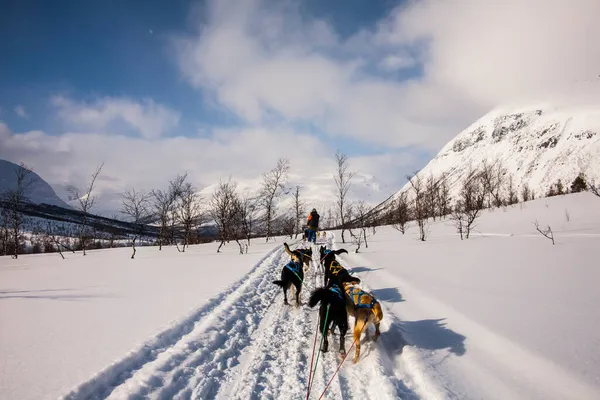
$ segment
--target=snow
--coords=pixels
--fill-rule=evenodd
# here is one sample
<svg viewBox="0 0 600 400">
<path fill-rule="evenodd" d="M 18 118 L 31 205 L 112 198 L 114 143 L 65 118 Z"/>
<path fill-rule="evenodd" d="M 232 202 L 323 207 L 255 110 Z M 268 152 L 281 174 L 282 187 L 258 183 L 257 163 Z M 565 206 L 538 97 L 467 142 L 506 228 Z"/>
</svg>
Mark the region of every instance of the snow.
<svg viewBox="0 0 600 400">
<path fill-rule="evenodd" d="M 161 253 L 156 247 L 139 247 L 135 259 L 130 260 L 131 248 L 125 248 L 88 251 L 87 255 L 65 253 L 66 261 L 56 254 L 25 255 L 16 260 L 0 257 L 0 379 L 0 398 L 30 399 L 55 398 L 69 391 L 75 386 L 164 330 L 170 324 L 174 324 L 199 312 L 199 307 L 206 306 L 252 268 L 275 244 L 256 241 L 250 247 L 249 254 L 241 256 L 236 243 L 225 246 L 223 254 L 216 254 L 215 244 L 192 246 L 183 253 L 178 253 L 174 247 L 165 247 Z"/>
<path fill-rule="evenodd" d="M 515 187 L 520 196 L 520 188 L 526 183 L 535 191 L 536 197 L 544 196 L 549 187 L 561 179 L 565 188 L 570 187 L 572 181 L 583 171 L 589 180 L 600 181 L 600 105 L 597 101 L 576 105 L 536 104 L 531 106 L 499 107 L 485 115 L 461 132 L 444 146 L 436 156 L 419 172 L 419 176 L 426 178 L 430 175 L 438 178 L 443 174 L 447 175 L 451 197 L 455 198 L 459 190 L 459 183 L 466 176 L 469 166 L 479 167 L 485 159 L 491 164 L 498 159 L 512 176 Z M 397 194 L 409 190 L 411 183 L 407 183 Z"/>
<path fill-rule="evenodd" d="M 284 306 L 281 289 L 272 283 L 288 260 L 279 237 L 275 243 L 253 240 L 249 255 L 238 255 L 235 245 L 227 245 L 225 254 L 215 254 L 216 244 L 195 245 L 182 254 L 173 249 L 139 248 L 135 260 L 128 259 L 129 249 L 90 251 L 87 256 L 67 254 L 67 261 L 55 255 L 33 255 L 0 259 L 0 399 L 69 398 L 137 398 L 298 399 L 305 398 L 319 308 Z M 411 226 L 405 235 L 389 227 L 380 227 L 369 239 L 369 247 L 354 253 L 352 243 L 341 244 L 339 233 L 328 233 L 327 246 L 348 249 L 350 254 L 339 257 L 340 262 L 363 280 L 361 286 L 375 295 L 383 304 L 382 334 L 377 343 L 361 338 L 361 359 L 354 365 L 351 330 L 346 337 L 346 348 L 351 352 L 323 398 L 374 399 L 519 399 L 600 399 L 600 293 L 596 288 L 600 278 L 596 249 L 600 234 L 600 199 L 588 193 L 541 199 L 483 213 L 471 238 L 462 242 L 447 220 L 431 222 L 427 242 L 416 240 L 416 228 Z M 318 399 L 339 364 L 337 333 L 330 341 L 332 351 L 320 355 L 309 398 Z M 302 300 L 307 301 L 311 290 L 322 283 L 323 274 L 314 262 L 306 274 Z M 536 232 L 531 221 L 537 220 L 544 226 L 550 224 L 555 234 L 556 246 Z"/>
<path fill-rule="evenodd" d="M 33 170 L 25 183 L 27 186 L 26 194 L 30 202 L 37 204 L 41 204 L 43 203 L 57 206 L 69 209 L 73 208 L 58 197 L 52 187 L 45 181 Z M 0 194 L 16 188 L 16 171 L 19 167 L 19 165 L 0 159 Z"/>
</svg>

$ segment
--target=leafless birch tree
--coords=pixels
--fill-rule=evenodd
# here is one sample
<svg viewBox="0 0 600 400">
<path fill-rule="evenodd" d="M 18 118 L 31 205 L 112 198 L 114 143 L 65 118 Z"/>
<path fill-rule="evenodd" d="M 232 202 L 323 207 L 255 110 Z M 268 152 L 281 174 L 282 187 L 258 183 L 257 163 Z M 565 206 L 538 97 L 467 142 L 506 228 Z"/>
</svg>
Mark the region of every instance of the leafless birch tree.
<svg viewBox="0 0 600 400">
<path fill-rule="evenodd" d="M 547 225 L 546 229 L 540 229 L 538 220 L 534 220 L 534 225 L 537 231 L 543 235 L 543 236 L 552 241 L 552 244 L 555 245 L 554 237 L 553 236 L 553 232 L 550 226 L 551 225 Z"/>
<path fill-rule="evenodd" d="M 335 158 L 337 169 L 334 175 L 334 179 L 336 186 L 336 195 L 337 211 L 340 219 L 342 243 L 345 243 L 344 233 L 346 226 L 348 210 L 347 209 L 347 195 L 351 185 L 351 181 L 357 172 L 351 172 L 347 170 L 349 168 L 347 155 L 343 154 L 338 150 L 335 155 Z"/>
<path fill-rule="evenodd" d="M 425 184 L 422 178 L 417 174 L 407 177 L 411 186 L 413 198 L 412 200 L 413 206 L 412 208 L 414 220 L 419 228 L 419 238 L 421 241 L 425 241 L 427 236 L 427 228 L 428 210 Z"/>
<path fill-rule="evenodd" d="M 482 162 L 480 174 L 486 195 L 489 196 L 488 203 L 492 204 L 496 207 L 500 207 L 503 203 L 502 194 L 501 192 L 505 182 L 505 176 L 507 172 L 501 160 L 497 159 L 490 164 L 487 159 Z"/>
<path fill-rule="evenodd" d="M 167 190 L 152 190 L 151 194 L 152 198 L 151 202 L 154 213 L 160 223 L 158 243 L 159 245 L 159 251 L 162 250 L 162 246 L 164 242 L 168 242 L 168 231 L 170 218 L 173 218 L 173 204 L 175 199 L 170 190 L 166 189 Z"/>
<path fill-rule="evenodd" d="M 302 226 L 301 223 L 305 210 L 304 209 L 304 203 L 300 199 L 300 186 L 296 186 L 294 194 L 294 205 L 295 221 L 294 226 L 295 238 L 297 238 Z"/>
<path fill-rule="evenodd" d="M 484 204 L 485 192 L 485 184 L 481 172 L 470 166 L 468 172 L 461 185 L 459 198 L 456 204 L 452 218 L 462 239 L 464 233 L 468 239 L 473 228 L 476 220 L 480 214 Z"/>
<path fill-rule="evenodd" d="M 136 248 L 135 246 L 136 240 L 144 234 L 145 227 L 152 215 L 150 199 L 151 199 L 151 194 L 144 191 L 137 191 L 134 189 L 125 191 L 121 196 L 121 213 L 122 213 L 130 217 L 135 228 L 134 236 L 132 240 L 132 251 L 131 259 L 134 259 L 136 252 Z"/>
<path fill-rule="evenodd" d="M 237 227 L 235 226 L 241 216 L 241 212 L 236 193 L 237 184 L 229 178 L 226 182 L 220 181 L 218 186 L 213 193 L 210 203 L 210 209 L 209 213 L 216 224 L 219 232 L 219 239 L 220 243 L 217 249 L 218 254 L 222 246 L 231 239 L 234 239 L 234 231 Z"/>
<path fill-rule="evenodd" d="M 189 182 L 185 182 L 181 186 L 178 197 L 179 201 L 177 211 L 178 220 L 182 227 L 183 232 L 183 243 L 181 252 L 185 252 L 185 248 L 190 243 L 191 235 L 193 228 L 200 225 L 202 216 L 200 203 L 202 199 L 196 192 L 196 189 Z"/>
<path fill-rule="evenodd" d="M 86 255 L 87 227 L 89 213 L 94 204 L 96 199 L 94 195 L 92 194 L 96 180 L 103 167 L 104 163 L 103 163 L 93 172 L 91 182 L 86 186 L 83 194 L 76 188 L 72 187 L 70 192 L 74 195 L 78 202 L 78 208 L 83 214 L 79 236 L 80 242 L 84 256 Z"/>
<path fill-rule="evenodd" d="M 6 190 L 1 198 L 5 205 L 5 209 L 3 212 L 4 250 L 4 254 L 8 254 L 12 250 L 12 257 L 16 259 L 22 250 L 22 230 L 24 219 L 22 212 L 22 206 L 29 201 L 27 194 L 32 183 L 31 176 L 32 171 L 22 162 L 15 170 L 16 185 L 11 189 Z M 12 249 L 10 249 L 10 245 L 12 245 Z"/>
<path fill-rule="evenodd" d="M 287 180 L 290 167 L 289 159 L 280 158 L 277 163 L 277 166 L 268 172 L 263 174 L 263 178 L 262 185 L 259 197 L 261 201 L 262 208 L 265 213 L 266 239 L 267 243 L 272 233 L 272 225 L 276 210 L 276 201 L 279 197 L 284 189 L 284 185 Z"/>
<path fill-rule="evenodd" d="M 58 252 L 62 259 L 66 259 L 65 258 L 62 252 L 62 248 L 73 253 L 75 253 L 74 249 L 69 245 L 65 242 L 67 241 L 65 237 L 58 234 L 58 230 L 56 224 L 47 221 L 47 224 L 45 232 L 45 241 L 51 245 L 55 247 L 56 251 Z"/>
<path fill-rule="evenodd" d="M 410 220 L 410 208 L 407 196 L 407 192 L 401 192 L 398 196 L 393 202 L 393 207 L 391 212 L 392 216 L 392 227 L 405 234 L 407 224 Z"/>
<path fill-rule="evenodd" d="M 600 186 L 597 186 L 595 180 L 592 180 L 588 185 L 589 191 L 593 193 L 595 195 L 599 197 L 600 197 Z"/>
</svg>

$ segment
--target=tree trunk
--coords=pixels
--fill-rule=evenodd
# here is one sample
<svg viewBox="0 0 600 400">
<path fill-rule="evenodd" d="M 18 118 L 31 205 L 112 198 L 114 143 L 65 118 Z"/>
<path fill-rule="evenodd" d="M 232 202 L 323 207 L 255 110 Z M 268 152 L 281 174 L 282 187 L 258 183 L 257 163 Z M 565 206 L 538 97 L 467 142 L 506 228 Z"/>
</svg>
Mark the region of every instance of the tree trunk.
<svg viewBox="0 0 600 400">
<path fill-rule="evenodd" d="M 134 237 L 132 241 L 132 248 L 133 252 L 131 258 L 132 259 L 134 259 L 136 253 L 136 249 L 135 244 L 137 237 Z"/>
</svg>

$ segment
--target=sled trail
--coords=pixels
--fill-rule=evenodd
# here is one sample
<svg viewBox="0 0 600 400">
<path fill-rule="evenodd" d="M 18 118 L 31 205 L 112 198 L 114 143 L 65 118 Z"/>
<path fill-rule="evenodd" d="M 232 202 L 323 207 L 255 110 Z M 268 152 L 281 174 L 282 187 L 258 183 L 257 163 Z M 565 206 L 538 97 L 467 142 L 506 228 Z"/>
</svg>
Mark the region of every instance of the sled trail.
<svg viewBox="0 0 600 400">
<path fill-rule="evenodd" d="M 290 260 L 282 245 L 270 252 L 240 281 L 196 311 L 191 316 L 170 328 L 66 395 L 66 399 L 144 398 L 155 399 L 189 398 L 198 399 L 304 399 L 306 395 L 313 342 L 318 320 L 318 306 L 312 309 L 306 305 L 311 291 L 323 284 L 323 272 L 319 264 L 319 245 L 313 245 L 313 261 L 306 272 L 301 297 L 302 304 L 298 307 L 289 292 L 290 305 L 284 305 L 282 289 L 271 282 L 279 278 L 282 268 Z M 391 399 L 416 397 L 413 392 L 400 390 L 405 387 L 394 372 L 394 364 L 378 351 L 378 343 L 366 342 L 363 334 L 361 362 L 353 366 L 351 353 L 323 398 L 363 399 L 368 398 Z M 338 366 L 339 334 L 330 338 L 330 352 L 321 354 L 313 379 L 310 398 L 318 398 Z M 350 347 L 352 340 L 351 328 L 346 336 L 346 349 Z M 328 249 L 333 244 L 333 238 L 330 234 L 327 240 Z M 299 243 L 291 248 L 309 246 Z"/>
</svg>

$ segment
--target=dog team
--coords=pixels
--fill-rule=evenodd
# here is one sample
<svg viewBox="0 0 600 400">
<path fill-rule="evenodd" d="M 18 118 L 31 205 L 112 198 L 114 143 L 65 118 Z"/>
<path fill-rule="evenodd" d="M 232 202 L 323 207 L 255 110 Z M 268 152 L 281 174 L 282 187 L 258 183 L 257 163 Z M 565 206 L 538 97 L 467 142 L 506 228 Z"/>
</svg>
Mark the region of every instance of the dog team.
<svg viewBox="0 0 600 400">
<path fill-rule="evenodd" d="M 351 275 L 336 259 L 336 255 L 348 253 L 346 249 L 329 250 L 324 246 L 320 246 L 319 253 L 319 259 L 324 271 L 324 285 L 312 291 L 308 303 L 311 308 L 320 303 L 319 314 L 319 329 L 323 337 L 322 352 L 328 352 L 328 336 L 337 326 L 340 336 L 340 354 L 345 357 L 345 336 L 348 330 L 348 316 L 352 315 L 355 321 L 353 331 L 354 340 L 356 347 L 353 363 L 358 361 L 360 354 L 360 337 L 364 329 L 369 336 L 367 325 L 372 324 L 375 328 L 375 341 L 380 335 L 379 325 L 383 317 L 381 305 L 373 295 L 361 289 L 359 285 L 360 279 Z M 312 248 L 291 250 L 288 244 L 284 243 L 285 251 L 291 258 L 290 262 L 284 266 L 281 272 L 281 279 L 272 282 L 282 288 L 284 296 L 284 303 L 289 305 L 287 293 L 290 289 L 298 307 L 301 303 L 301 294 L 305 271 L 309 266 L 313 256 Z M 313 208 L 307 222 L 306 237 L 309 242 L 316 243 L 316 234 L 319 216 Z"/>
</svg>

